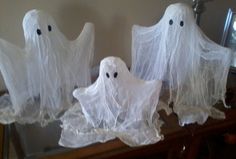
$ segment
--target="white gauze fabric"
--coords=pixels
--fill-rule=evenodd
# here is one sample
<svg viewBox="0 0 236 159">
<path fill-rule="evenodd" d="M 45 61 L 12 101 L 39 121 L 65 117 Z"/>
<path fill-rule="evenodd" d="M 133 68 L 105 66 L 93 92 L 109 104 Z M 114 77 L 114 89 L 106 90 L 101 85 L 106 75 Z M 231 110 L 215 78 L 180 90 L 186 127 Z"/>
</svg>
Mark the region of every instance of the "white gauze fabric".
<svg viewBox="0 0 236 159">
<path fill-rule="evenodd" d="M 159 80 L 145 81 L 135 78 L 128 70 L 125 64 L 120 58 L 114 57 L 107 57 L 101 61 L 100 66 L 99 76 L 95 83 L 86 88 L 78 88 L 72 94 L 78 99 L 79 103 L 68 111 L 65 114 L 61 119 L 63 128 L 59 144 L 66 147 L 82 147 L 97 142 L 105 142 L 114 138 L 117 137 L 130 146 L 137 146 L 155 143 L 162 139 L 162 135 L 160 135 L 160 129 L 161 123 L 158 115 L 156 112 L 156 108 L 158 103 L 160 90 L 163 83 Z"/>
<path fill-rule="evenodd" d="M 180 3 L 179 3 L 168 6 L 162 19 L 156 24 L 150 27 L 145 27 L 134 25 L 132 31 L 132 65 L 131 72 L 138 77 L 147 80 L 158 79 L 168 83 L 169 91 L 169 101 L 163 101 L 167 104 L 173 101 L 174 106 L 173 107 L 174 112 L 177 113 L 181 125 L 197 122 L 197 123 L 202 124 L 207 120 L 208 116 L 215 118 L 225 118 L 224 113 L 212 107 L 218 100 L 223 100 L 226 107 L 224 98 L 226 89 L 227 76 L 229 69 L 231 57 L 232 55 L 231 50 L 218 45 L 206 37 L 206 36 L 196 24 L 192 8 L 190 6 Z"/>
<path fill-rule="evenodd" d="M 41 124 L 45 124 L 52 120 L 56 119 L 61 112 L 73 105 L 73 99 L 72 92 L 75 87 L 86 86 L 91 83 L 90 70 L 93 58 L 94 50 L 94 26 L 90 23 L 86 23 L 81 33 L 77 39 L 73 41 L 68 41 L 64 35 L 60 32 L 51 16 L 44 12 L 39 10 L 32 10 L 27 12 L 23 20 L 23 25 L 25 40 L 25 48 L 22 49 L 0 38 L 0 70 L 3 76 L 7 88 L 9 92 L 8 102 L 1 102 L 6 104 L 0 108 L 0 122 L 5 124 L 16 121 L 20 123 L 29 123 L 40 122 Z M 7 119 L 3 116 L 12 116 L 13 119 Z"/>
</svg>

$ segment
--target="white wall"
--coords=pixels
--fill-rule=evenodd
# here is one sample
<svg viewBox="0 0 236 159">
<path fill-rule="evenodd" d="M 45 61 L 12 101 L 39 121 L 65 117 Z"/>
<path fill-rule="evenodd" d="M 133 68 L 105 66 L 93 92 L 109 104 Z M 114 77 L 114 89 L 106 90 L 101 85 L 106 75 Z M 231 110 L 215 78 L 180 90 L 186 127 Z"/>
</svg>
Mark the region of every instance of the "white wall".
<svg viewBox="0 0 236 159">
<path fill-rule="evenodd" d="M 53 16 L 60 30 L 70 39 L 75 39 L 80 32 L 85 22 L 89 21 L 94 23 L 96 29 L 95 52 L 95 59 L 94 64 L 98 64 L 101 59 L 109 55 L 118 56 L 125 60 L 128 66 L 131 62 L 131 28 L 133 24 L 138 24 L 148 26 L 155 24 L 160 19 L 164 12 L 166 7 L 171 3 L 180 2 L 185 2 L 191 4 L 192 0 L 33 0 L 0 0 L 0 38 L 4 39 L 23 48 L 24 46 L 24 40 L 22 26 L 22 20 L 26 11 L 33 9 L 41 9 L 46 11 Z M 224 23 L 227 10 L 230 6 L 236 6 L 236 0 L 215 0 L 207 4 L 207 9 L 202 18 L 202 27 L 206 34 L 214 41 L 219 42 L 221 38 Z M 2 82 L 0 82 L 0 89 L 4 88 Z"/>
</svg>

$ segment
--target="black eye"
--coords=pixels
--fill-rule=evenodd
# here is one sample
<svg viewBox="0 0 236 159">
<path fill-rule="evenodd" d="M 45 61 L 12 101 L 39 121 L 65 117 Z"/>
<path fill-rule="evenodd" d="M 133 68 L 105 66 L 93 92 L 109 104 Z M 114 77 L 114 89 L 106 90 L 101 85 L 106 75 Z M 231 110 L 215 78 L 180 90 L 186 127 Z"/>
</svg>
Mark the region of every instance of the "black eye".
<svg viewBox="0 0 236 159">
<path fill-rule="evenodd" d="M 109 75 L 109 73 L 106 73 L 107 78 L 111 77 Z"/>
<path fill-rule="evenodd" d="M 48 25 L 48 31 L 51 32 L 52 30 L 52 29 L 51 25 Z"/>
<path fill-rule="evenodd" d="M 181 28 L 182 27 L 184 26 L 184 22 L 182 20 L 180 23 Z"/>
<path fill-rule="evenodd" d="M 36 31 L 38 35 L 41 35 L 42 34 L 40 29 L 36 29 L 38 30 Z"/>
<path fill-rule="evenodd" d="M 116 71 L 114 74 L 114 78 L 115 78 L 119 75 L 118 74 Z"/>
<path fill-rule="evenodd" d="M 173 24 L 173 20 L 171 18 L 169 21 L 169 25 L 172 25 Z"/>
</svg>

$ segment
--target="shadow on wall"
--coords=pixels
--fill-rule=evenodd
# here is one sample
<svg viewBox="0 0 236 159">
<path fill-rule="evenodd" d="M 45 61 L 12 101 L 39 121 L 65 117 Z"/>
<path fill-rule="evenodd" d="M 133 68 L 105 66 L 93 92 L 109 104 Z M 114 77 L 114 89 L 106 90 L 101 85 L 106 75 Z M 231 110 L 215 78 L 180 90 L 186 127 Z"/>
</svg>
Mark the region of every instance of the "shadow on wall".
<svg viewBox="0 0 236 159">
<path fill-rule="evenodd" d="M 107 56 L 118 56 L 124 59 L 130 59 L 130 52 L 127 53 L 125 46 L 129 46 L 131 42 L 130 41 L 131 38 L 125 38 L 132 35 L 126 35 L 127 21 L 125 17 L 117 16 L 119 15 L 113 17 L 112 20 L 106 19 L 100 15 L 97 11 L 88 6 L 83 4 L 83 5 L 75 3 L 75 4 L 68 3 L 64 5 L 59 9 L 58 17 L 59 21 L 57 22 L 59 27 L 61 26 L 62 32 L 67 32 L 68 38 L 73 39 L 77 38 L 78 35 L 73 34 L 76 32 L 80 33 L 83 27 L 86 22 L 90 22 L 94 23 L 95 27 L 95 48 L 94 65 L 98 65 L 103 58 Z M 130 30 L 131 33 L 131 27 Z"/>
</svg>

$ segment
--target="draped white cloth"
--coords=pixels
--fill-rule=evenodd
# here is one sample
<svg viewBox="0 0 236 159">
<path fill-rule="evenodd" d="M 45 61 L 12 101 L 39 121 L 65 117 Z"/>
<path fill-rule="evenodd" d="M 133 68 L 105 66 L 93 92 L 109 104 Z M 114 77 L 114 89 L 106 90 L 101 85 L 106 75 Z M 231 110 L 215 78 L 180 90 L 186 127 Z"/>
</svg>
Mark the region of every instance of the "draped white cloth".
<svg viewBox="0 0 236 159">
<path fill-rule="evenodd" d="M 178 115 L 180 124 L 181 125 L 197 122 L 197 123 L 202 124 L 206 121 L 209 116 L 216 118 L 225 118 L 224 113 L 214 108 L 213 105 L 221 99 L 226 107 L 224 100 L 226 89 L 227 76 L 229 69 L 232 54 L 230 49 L 219 46 L 208 38 L 195 23 L 193 11 L 191 7 L 185 4 L 179 3 L 169 5 L 164 14 L 164 15 L 158 23 L 150 27 L 146 27 L 134 25 L 132 31 L 132 63 L 131 72 L 136 76 L 145 80 L 149 80 L 156 79 L 164 81 L 168 85 L 169 93 L 169 101 L 164 101 L 167 105 L 171 102 L 173 102 L 173 110 Z"/>
<path fill-rule="evenodd" d="M 42 124 L 46 124 L 51 121 L 58 118 L 61 112 L 73 105 L 73 99 L 72 92 L 76 86 L 86 86 L 91 83 L 90 68 L 92 63 L 94 52 L 94 27 L 92 23 L 86 23 L 80 35 L 73 41 L 69 41 L 58 29 L 55 22 L 51 16 L 44 12 L 39 10 L 32 10 L 27 12 L 23 20 L 23 25 L 25 41 L 25 48 L 23 49 L 16 46 L 0 38 L 0 70 L 3 76 L 7 88 L 9 92 L 9 96 L 2 98 L 5 101 L 0 101 L 1 105 L 0 110 L 0 122 L 6 124 L 16 121 L 20 123 L 31 123 L 38 122 Z M 12 117 L 7 119 L 3 116 Z"/>
<path fill-rule="evenodd" d="M 63 128 L 59 144 L 66 147 L 82 147 L 97 142 L 105 142 L 114 138 L 117 137 L 125 143 L 131 146 L 137 146 L 155 143 L 162 139 L 162 135 L 160 135 L 160 129 L 161 123 L 158 119 L 159 117 L 156 110 L 159 99 L 159 94 L 162 86 L 162 82 L 158 80 L 145 81 L 135 78 L 128 70 L 125 64 L 120 58 L 114 57 L 107 57 L 100 62 L 100 70 L 98 79 L 91 86 L 84 88 L 79 88 L 74 91 L 73 94 L 79 101 L 76 105 L 67 111 L 61 119 Z"/>
</svg>

